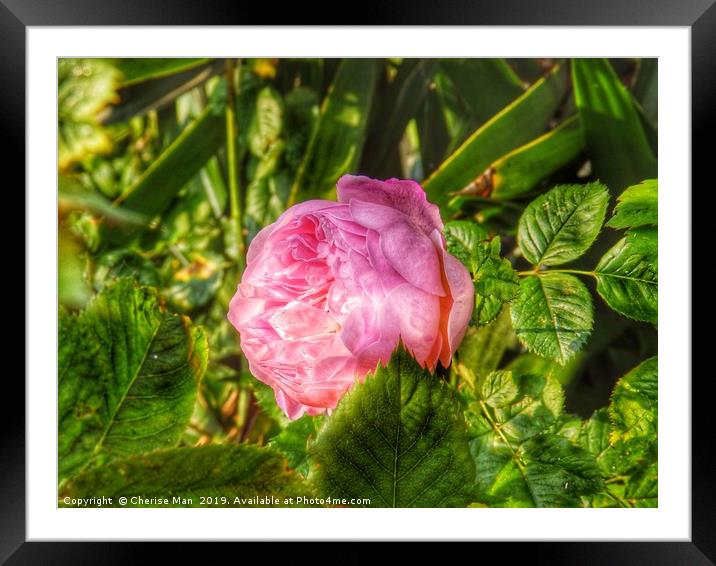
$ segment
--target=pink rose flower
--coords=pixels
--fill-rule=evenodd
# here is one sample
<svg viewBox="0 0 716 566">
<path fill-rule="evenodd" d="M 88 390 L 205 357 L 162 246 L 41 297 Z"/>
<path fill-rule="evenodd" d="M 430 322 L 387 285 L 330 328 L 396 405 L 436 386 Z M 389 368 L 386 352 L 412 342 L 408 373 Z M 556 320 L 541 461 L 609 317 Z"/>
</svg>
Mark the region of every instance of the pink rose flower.
<svg viewBox="0 0 716 566">
<path fill-rule="evenodd" d="M 346 391 L 380 363 L 386 365 L 400 340 L 420 364 L 434 370 L 438 362 L 447 367 L 466 330 L 473 309 L 474 289 L 470 276 L 462 264 L 447 253 L 438 207 L 428 202 L 423 188 L 415 181 L 392 179 L 385 181 L 346 175 L 337 182 L 338 201 L 311 200 L 291 207 L 256 235 L 248 249 L 246 270 L 230 305 L 228 318 L 240 334 L 242 348 L 253 375 L 273 388 L 278 404 L 290 419 L 322 413 L 335 407 Z"/>
</svg>

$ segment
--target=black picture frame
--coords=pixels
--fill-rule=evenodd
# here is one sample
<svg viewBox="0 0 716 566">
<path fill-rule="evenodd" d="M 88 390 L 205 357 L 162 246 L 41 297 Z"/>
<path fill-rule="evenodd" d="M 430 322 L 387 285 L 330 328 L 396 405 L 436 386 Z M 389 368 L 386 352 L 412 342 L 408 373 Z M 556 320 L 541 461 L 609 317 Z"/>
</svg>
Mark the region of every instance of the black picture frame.
<svg viewBox="0 0 716 566">
<path fill-rule="evenodd" d="M 211 0 L 196 2 L 189 0 L 125 0 L 121 3 L 98 0 L 0 0 L 0 125 L 4 138 L 3 161 L 19 176 L 13 188 L 18 197 L 25 180 L 20 164 L 25 158 L 25 75 L 26 27 L 31 26 L 126 25 L 202 25 L 315 24 L 315 14 L 324 14 L 330 25 L 431 25 L 686 26 L 691 28 L 692 102 L 692 186 L 709 186 L 709 159 L 712 145 L 706 137 L 716 125 L 711 108 L 716 97 L 716 0 L 601 0 L 595 3 L 582 0 L 544 0 L 538 3 L 521 0 L 459 0 L 439 4 L 423 0 L 360 3 L 353 21 L 337 22 L 337 15 L 344 12 L 328 6 L 308 8 L 304 3 L 284 4 L 274 12 L 259 4 Z M 708 375 L 701 374 L 692 383 L 692 534 L 690 542 L 495 543 L 511 545 L 509 557 L 555 564 L 716 564 L 716 477 L 707 459 L 716 446 L 713 440 Z M 25 431 L 24 384 L 15 371 L 6 373 L 2 390 L 7 410 L 17 412 L 0 425 L 3 451 L 0 460 L 0 561 L 11 565 L 28 564 L 87 563 L 96 564 L 153 562 L 161 552 L 163 562 L 171 560 L 169 553 L 177 553 L 187 561 L 207 550 L 143 543 L 26 543 L 25 528 Z M 14 296 L 25 295 L 24 276 L 12 278 L 10 290 Z M 369 558 L 370 549 L 350 553 L 354 562 Z M 670 376 L 688 381 L 691 376 Z M 331 552 L 323 546 L 322 557 Z M 24 210 L 24 197 L 18 205 Z"/>
</svg>

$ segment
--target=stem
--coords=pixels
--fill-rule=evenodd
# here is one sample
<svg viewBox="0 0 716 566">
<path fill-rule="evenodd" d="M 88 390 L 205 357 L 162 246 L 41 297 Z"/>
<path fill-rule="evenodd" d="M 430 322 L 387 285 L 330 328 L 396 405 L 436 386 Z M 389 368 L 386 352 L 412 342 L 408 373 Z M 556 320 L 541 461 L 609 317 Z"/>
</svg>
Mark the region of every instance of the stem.
<svg viewBox="0 0 716 566">
<path fill-rule="evenodd" d="M 632 506 L 626 501 L 620 497 L 609 490 L 607 489 L 604 493 L 613 499 L 620 505 L 625 508 L 631 508 Z"/>
<path fill-rule="evenodd" d="M 595 272 L 591 271 L 580 270 L 572 269 L 551 269 L 544 271 L 535 270 L 521 271 L 517 272 L 519 276 L 530 276 L 535 275 L 539 276 L 544 274 L 553 273 L 562 273 L 575 274 L 589 276 L 594 277 L 596 276 Z"/>
<path fill-rule="evenodd" d="M 230 201 L 230 214 L 232 230 L 232 242 L 236 247 L 234 255 L 239 263 L 239 269 L 243 270 L 245 247 L 243 231 L 243 212 L 242 208 L 243 196 L 239 176 L 239 167 L 236 150 L 237 129 L 235 112 L 236 102 L 236 94 L 234 80 L 236 66 L 232 59 L 226 59 L 227 96 L 226 109 L 226 135 L 228 180 Z"/>
</svg>

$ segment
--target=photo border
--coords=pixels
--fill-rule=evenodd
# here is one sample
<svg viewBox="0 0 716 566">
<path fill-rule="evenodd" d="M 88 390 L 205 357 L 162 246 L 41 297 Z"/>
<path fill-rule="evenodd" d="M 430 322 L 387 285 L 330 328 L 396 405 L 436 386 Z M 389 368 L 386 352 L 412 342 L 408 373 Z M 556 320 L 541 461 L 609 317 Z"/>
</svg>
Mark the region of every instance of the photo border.
<svg viewBox="0 0 716 566">
<path fill-rule="evenodd" d="M 716 8 L 711 0 L 684 4 L 665 1 L 629 3 L 610 1 L 591 4 L 581 1 L 563 2 L 552 0 L 536 5 L 505 0 L 498 2 L 457 2 L 437 9 L 429 2 L 395 2 L 371 12 L 365 3 L 360 4 L 365 13 L 352 24 L 396 24 L 423 25 L 428 23 L 470 25 L 685 25 L 692 28 L 692 183 L 708 186 L 706 152 L 712 153 L 706 136 L 714 131 L 710 108 L 716 98 Z M 0 115 L 7 148 L 4 152 L 7 164 L 20 164 L 25 156 L 25 39 L 27 26 L 127 25 L 258 24 L 257 14 L 240 12 L 229 2 L 219 2 L 211 6 L 175 0 L 171 13 L 166 13 L 165 4 L 159 1 L 137 0 L 113 4 L 98 1 L 34 0 L 0 0 L 0 47 L 6 56 L 0 69 Z M 629 557 L 632 564 L 706 564 L 716 559 L 715 521 L 716 499 L 712 470 L 707 461 L 713 425 L 709 406 L 708 379 L 693 382 L 693 446 L 692 475 L 692 542 L 616 543 L 524 543 L 510 550 L 511 556 L 538 554 L 554 563 L 616 563 Z M 93 563 L 125 562 L 133 556 L 147 559 L 160 548 L 146 543 L 27 543 L 25 535 L 25 407 L 18 400 L 25 397 L 22 382 L 9 371 L 6 375 L 6 398 L 17 401 L 5 403 L 18 412 L 2 426 L 4 452 L 0 488 L 0 561 L 10 557 L 11 564 L 89 560 Z M 15 186 L 24 186 L 24 171 L 20 171 Z M 186 549 L 176 548 L 187 559 Z M 306 17 L 304 10 L 294 23 Z M 278 18 L 288 18 L 286 11 Z"/>
</svg>

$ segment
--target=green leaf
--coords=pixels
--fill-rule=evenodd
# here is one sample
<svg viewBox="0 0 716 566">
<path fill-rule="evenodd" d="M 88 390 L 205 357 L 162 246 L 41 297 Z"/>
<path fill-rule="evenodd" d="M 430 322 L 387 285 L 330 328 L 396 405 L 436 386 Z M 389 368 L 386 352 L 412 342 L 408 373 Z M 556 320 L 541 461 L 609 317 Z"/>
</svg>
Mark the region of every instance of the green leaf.
<svg viewBox="0 0 716 566">
<path fill-rule="evenodd" d="M 85 260 L 82 246 L 65 228 L 58 230 L 58 244 L 57 248 L 58 258 L 58 268 L 57 279 L 59 304 L 74 308 L 80 308 L 84 306 L 91 296 L 91 290 L 84 273 L 86 260 Z"/>
<path fill-rule="evenodd" d="M 285 124 L 286 154 L 286 162 L 293 174 L 297 173 L 318 119 L 319 111 L 319 99 L 316 92 L 304 86 L 300 86 L 291 90 L 284 98 L 286 115 Z"/>
<path fill-rule="evenodd" d="M 583 423 L 579 434 L 578 441 L 580 445 L 595 456 L 598 465 L 604 478 L 623 483 L 624 477 L 643 467 L 644 462 L 649 458 L 649 444 L 653 439 L 648 440 L 631 438 L 626 439 L 615 434 L 614 428 L 609 416 L 609 408 L 602 408 L 594 412 L 591 418 Z"/>
<path fill-rule="evenodd" d="M 460 95 L 466 102 L 473 116 L 484 122 L 524 92 L 523 84 L 504 59 L 486 58 L 451 58 L 439 60 L 439 66 L 455 85 Z"/>
<path fill-rule="evenodd" d="M 603 256 L 595 269 L 598 293 L 612 309 L 627 317 L 656 324 L 658 320 L 658 237 L 656 228 L 640 228 L 630 232 Z"/>
<path fill-rule="evenodd" d="M 449 129 L 449 122 L 446 118 L 446 95 L 443 88 L 439 90 L 430 88 L 415 118 L 415 124 L 417 132 L 417 144 L 420 150 L 420 166 L 418 171 L 421 175 L 426 171 L 432 171 L 443 161 L 453 133 Z M 441 85 L 442 74 L 438 72 L 435 76 L 436 85 Z"/>
<path fill-rule="evenodd" d="M 379 366 L 374 375 L 369 375 L 363 384 L 358 384 L 343 399 L 334 413 L 326 421 L 311 449 L 312 460 L 315 465 L 313 477 L 320 490 L 338 497 L 371 499 L 370 505 L 377 507 L 440 507 L 463 506 L 469 501 L 468 490 L 474 479 L 474 466 L 468 450 L 466 430 L 460 406 L 449 387 L 438 378 L 420 367 L 403 348 L 394 353 L 387 367 Z"/>
<path fill-rule="evenodd" d="M 462 143 L 469 134 L 522 94 L 526 88 L 504 59 L 486 58 L 477 58 L 465 59 L 455 58 L 439 60 L 441 72 L 436 83 L 444 105 L 444 111 L 447 115 L 452 136 L 450 152 Z"/>
<path fill-rule="evenodd" d="M 628 503 L 634 507 L 640 507 L 653 508 L 658 507 L 658 468 L 655 463 L 644 468 L 631 477 L 625 488 L 624 496 Z"/>
<path fill-rule="evenodd" d="M 465 187 L 492 163 L 506 153 L 531 140 L 543 132 L 562 99 L 566 89 L 566 72 L 564 67 L 557 67 L 544 78 L 538 81 L 528 90 L 475 131 L 423 184 L 430 201 L 444 207 L 450 199 L 450 194 Z"/>
<path fill-rule="evenodd" d="M 58 113 L 60 121 L 66 120 L 77 121 L 93 120 L 99 111 L 108 105 L 118 101 L 116 90 L 121 76 L 119 72 L 111 61 L 100 59 L 91 59 L 59 58 L 58 63 Z"/>
<path fill-rule="evenodd" d="M 211 59 L 201 58 L 122 58 L 117 60 L 117 66 L 123 75 L 122 87 L 124 87 L 155 79 L 164 77 L 195 68 L 211 61 Z"/>
<path fill-rule="evenodd" d="M 613 216 L 605 225 L 617 229 L 632 228 L 643 226 L 658 226 L 658 180 L 654 179 L 644 180 L 639 184 L 628 187 L 618 198 L 618 202 L 615 208 Z"/>
<path fill-rule="evenodd" d="M 517 445 L 536 435 L 548 430 L 562 413 L 564 401 L 564 393 L 560 384 L 553 376 L 541 376 L 533 374 L 520 374 L 510 371 L 491 373 L 480 381 L 476 389 L 478 403 L 471 404 L 469 408 L 474 416 L 469 420 L 471 437 L 487 433 L 495 433 L 502 441 Z M 479 404 L 483 402 L 491 406 L 485 393 L 497 391 L 506 391 L 505 397 L 513 397 L 509 402 L 500 404 L 489 411 Z"/>
<path fill-rule="evenodd" d="M 58 164 L 60 171 L 66 171 L 74 164 L 90 156 L 110 153 L 113 146 L 112 140 L 108 132 L 100 126 L 91 122 L 80 122 L 60 121 L 58 128 Z"/>
<path fill-rule="evenodd" d="M 248 382 L 251 388 L 257 403 L 264 413 L 284 428 L 290 425 L 292 421 L 287 418 L 276 402 L 275 393 L 271 387 L 247 374 L 251 378 Z"/>
<path fill-rule="evenodd" d="M 563 365 L 582 347 L 591 332 L 593 321 L 593 314 L 591 296 L 584 284 L 574 276 L 567 274 L 546 272 L 538 276 L 530 276 L 520 280 L 520 293 L 511 305 L 513 327 L 517 336 L 527 349 L 538 355 L 550 358 Z"/>
<path fill-rule="evenodd" d="M 494 408 L 494 419 L 500 426 L 501 432 L 509 442 L 520 443 L 546 430 L 555 423 L 557 419 L 562 412 L 564 403 L 564 393 L 558 381 L 551 376 L 539 376 L 532 374 L 518 374 L 510 372 L 517 383 L 519 390 L 519 396 L 508 405 Z"/>
<path fill-rule="evenodd" d="M 512 330 L 509 309 L 503 306 L 502 311 L 494 321 L 487 325 L 477 328 L 470 326 L 458 350 L 459 364 L 470 369 L 473 375 L 479 380 L 498 368 L 506 350 L 516 341 Z"/>
<path fill-rule="evenodd" d="M 532 201 L 526 208 L 519 221 L 518 234 L 518 241 L 525 258 L 534 265 L 560 265 L 578 258 L 592 245 L 598 234 L 604 220 L 609 200 L 608 190 L 600 182 L 581 185 L 559 185 Z"/>
<path fill-rule="evenodd" d="M 498 316 L 504 304 L 514 299 L 519 290 L 519 278 L 510 261 L 500 256 L 501 243 L 499 237 L 495 237 L 491 241 L 478 244 L 473 253 L 472 264 L 472 271 L 476 293 L 474 319 L 481 324 L 487 324 Z"/>
<path fill-rule="evenodd" d="M 611 425 L 606 407 L 594 412 L 591 418 L 585 421 L 582 425 L 578 440 L 580 445 L 594 455 L 599 466 L 605 477 L 610 477 L 612 472 L 609 457 L 611 429 Z"/>
<path fill-rule="evenodd" d="M 271 439 L 270 445 L 285 456 L 291 469 L 299 471 L 303 476 L 307 476 L 309 472 L 309 460 L 307 448 L 308 442 L 312 441 L 316 434 L 318 428 L 317 424 L 321 422 L 320 417 L 303 416 L 303 417 L 295 421 L 290 422 L 282 431 Z"/>
<path fill-rule="evenodd" d="M 475 222 L 464 220 L 448 221 L 444 227 L 444 233 L 448 252 L 461 262 L 470 270 L 472 266 L 472 259 L 473 253 L 479 244 L 488 238 L 487 231 Z"/>
<path fill-rule="evenodd" d="M 481 380 L 480 391 L 480 397 L 490 406 L 496 408 L 502 407 L 515 401 L 519 393 L 519 388 L 510 371 L 495 371 L 486 376 L 485 380 Z"/>
<path fill-rule="evenodd" d="M 477 389 L 478 396 L 471 403 L 468 396 L 468 417 L 471 452 L 475 460 L 477 473 L 475 487 L 475 499 L 491 506 L 518 507 L 550 507 L 578 506 L 581 502 L 580 497 L 596 492 L 601 485 L 601 478 L 593 456 L 572 442 L 567 434 L 556 435 L 550 432 L 556 425 L 563 425 L 562 409 L 564 400 L 562 388 L 555 378 L 503 371 L 490 374 Z"/>
<path fill-rule="evenodd" d="M 58 162 L 59 170 L 66 170 L 74 164 L 93 154 L 107 153 L 113 147 L 110 135 L 98 122 L 97 117 L 100 111 L 108 105 L 119 101 L 117 90 L 122 75 L 111 62 L 103 59 L 81 59 L 59 58 L 58 63 Z"/>
<path fill-rule="evenodd" d="M 221 265 L 224 257 L 208 252 L 202 254 L 198 252 L 193 252 L 188 257 L 188 264 L 175 271 L 166 286 L 165 293 L 171 306 L 181 312 L 189 312 L 205 305 L 212 300 L 221 287 L 224 273 Z"/>
<path fill-rule="evenodd" d="M 566 366 L 562 366 L 555 361 L 526 352 L 511 360 L 507 368 L 515 373 L 524 375 L 525 374 L 549 376 L 555 377 L 562 385 L 567 384 L 574 375 L 575 371 L 579 369 L 580 355 L 575 356 Z"/>
<path fill-rule="evenodd" d="M 160 282 L 160 276 L 158 270 L 151 260 L 136 252 L 125 249 L 118 249 L 106 253 L 97 258 L 93 282 L 94 287 L 98 292 L 106 285 L 121 278 L 130 277 L 142 285 L 151 286 L 158 286 Z"/>
<path fill-rule="evenodd" d="M 178 116 L 185 116 L 190 108 L 202 109 L 203 103 L 198 104 L 198 98 L 180 96 L 197 87 L 208 94 L 211 104 L 225 100 L 226 82 L 222 79 L 217 81 L 210 90 L 203 84 L 226 69 L 224 59 L 215 59 L 174 72 L 167 72 L 164 76 L 146 77 L 136 76 L 137 80 L 127 84 L 122 84 L 121 95 L 122 100 L 120 104 L 106 109 L 101 114 L 101 119 L 104 124 L 117 124 L 130 121 L 132 118 L 147 115 L 151 110 L 160 111 L 160 129 L 165 130 L 162 136 L 166 139 L 168 134 L 174 135 Z"/>
<path fill-rule="evenodd" d="M 658 59 L 654 58 L 644 58 L 639 60 L 638 68 L 632 89 L 634 96 L 640 104 L 645 115 L 652 126 L 656 127 L 658 123 Z"/>
<path fill-rule="evenodd" d="M 284 174 L 279 174 L 277 171 L 285 145 L 280 141 L 273 145 L 266 155 L 257 161 L 250 176 L 251 180 L 246 189 L 245 217 L 244 222 L 252 239 L 258 231 L 268 224 L 276 220 L 286 207 L 286 203 L 290 189 L 288 177 Z"/>
<path fill-rule="evenodd" d="M 342 175 L 353 171 L 360 159 L 368 116 L 373 98 L 373 93 L 378 73 L 378 67 L 374 59 L 356 59 L 342 60 L 328 93 L 322 104 L 319 121 L 314 131 L 291 191 L 289 205 L 311 198 L 335 198 L 335 183 Z"/>
<path fill-rule="evenodd" d="M 247 134 L 249 151 L 258 158 L 264 157 L 278 141 L 283 129 L 284 104 L 281 95 L 273 88 L 266 86 L 257 93 L 254 110 Z"/>
<path fill-rule="evenodd" d="M 65 498 L 111 497 L 116 508 L 118 497 L 127 497 L 129 502 L 123 507 L 268 507 L 285 506 L 284 498 L 311 495 L 310 488 L 299 475 L 287 470 L 285 460 L 275 451 L 253 445 L 212 445 L 201 447 L 165 449 L 128 457 L 85 472 L 71 479 L 60 491 L 60 505 Z M 139 496 L 147 502 L 132 501 L 132 496 Z M 201 497 L 212 498 L 209 503 L 202 503 Z M 159 502 L 152 502 L 152 498 L 160 498 Z M 169 503 L 162 502 L 165 497 Z"/>
<path fill-rule="evenodd" d="M 657 162 L 652 152 L 630 93 L 620 81 L 607 59 L 572 59 L 572 73 L 575 101 L 581 117 L 589 154 L 591 158 L 594 173 L 609 186 L 610 190 L 617 193 L 627 186 L 657 175 Z"/>
<path fill-rule="evenodd" d="M 411 118 L 415 115 L 426 96 L 433 76 L 436 64 L 434 60 L 410 58 L 402 61 L 398 68 L 396 76 L 381 95 L 370 122 L 370 132 L 367 139 L 361 161 L 361 170 L 371 171 L 373 176 L 390 177 L 388 158 L 397 148 Z M 391 176 L 396 176 L 393 170 Z"/>
<path fill-rule="evenodd" d="M 112 202 L 97 191 L 88 190 L 79 183 L 74 177 L 70 177 L 60 174 L 58 178 L 58 206 L 63 211 L 76 210 L 103 216 L 106 221 L 115 224 L 129 224 L 142 225 L 148 221 L 143 215 L 134 212 L 122 210 L 112 206 Z"/>
<path fill-rule="evenodd" d="M 444 230 L 448 251 L 464 264 L 473 276 L 476 293 L 474 319 L 481 324 L 487 324 L 499 315 L 503 304 L 513 299 L 519 290 L 519 279 L 510 262 L 500 256 L 501 246 L 500 238 L 496 237 L 488 241 L 486 231 L 474 222 L 466 221 L 453 221 L 447 223 Z"/>
<path fill-rule="evenodd" d="M 592 507 L 613 507 L 656 506 L 658 494 L 657 475 L 657 448 L 655 435 L 637 436 L 623 436 L 614 426 L 609 416 L 610 409 L 602 408 L 595 412 L 593 416 L 582 424 L 578 439 L 580 445 L 594 455 L 603 478 L 606 480 L 605 490 L 602 494 L 588 500 Z"/>
<path fill-rule="evenodd" d="M 499 199 L 511 199 L 525 194 L 536 189 L 541 183 L 576 160 L 583 153 L 585 146 L 583 131 L 578 117 L 574 116 L 564 121 L 554 129 L 507 154 L 491 164 L 483 175 L 467 187 L 468 194 L 472 187 L 482 187 L 480 192 L 481 196 L 489 196 Z"/>
<path fill-rule="evenodd" d="M 198 384 L 205 370 L 208 356 L 206 337 L 201 327 L 192 325 L 189 319 L 168 313 L 160 303 L 154 290 L 135 286 L 131 280 L 123 279 L 106 287 L 89 304 L 86 310 L 77 316 L 60 312 L 59 391 L 59 477 L 65 478 L 87 467 L 114 458 L 176 444 L 190 418 Z"/>
<path fill-rule="evenodd" d="M 581 496 L 597 493 L 602 487 L 601 475 L 592 455 L 563 437 L 545 434 L 533 438 L 523 446 L 525 465 L 525 480 L 536 507 L 581 507 Z"/>
<path fill-rule="evenodd" d="M 619 380 L 615 386 L 609 410 L 609 415 L 614 427 L 612 434 L 612 440 L 619 439 L 627 440 L 642 437 L 655 438 L 658 430 L 658 364 L 657 357 L 652 357 L 642 363 Z"/>
<path fill-rule="evenodd" d="M 225 142 L 226 134 L 224 115 L 211 105 L 177 137 L 115 203 L 122 209 L 140 213 L 151 219 L 158 214 L 166 210 L 181 188 L 194 177 Z M 108 235 L 112 242 L 121 243 L 136 233 L 138 227 L 125 227 L 121 230 L 109 230 Z"/>
</svg>

